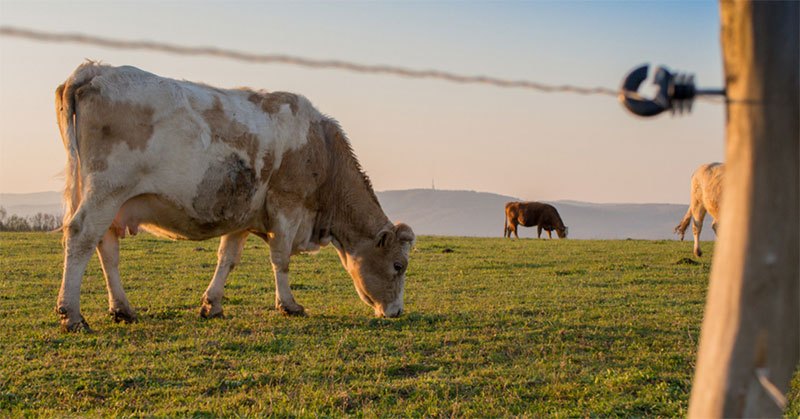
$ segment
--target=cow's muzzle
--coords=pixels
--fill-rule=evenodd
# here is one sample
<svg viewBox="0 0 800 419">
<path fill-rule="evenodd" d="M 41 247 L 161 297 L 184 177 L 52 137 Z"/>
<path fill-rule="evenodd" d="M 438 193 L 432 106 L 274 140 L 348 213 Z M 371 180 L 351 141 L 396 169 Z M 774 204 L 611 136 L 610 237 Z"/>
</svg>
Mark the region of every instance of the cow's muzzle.
<svg viewBox="0 0 800 419">
<path fill-rule="evenodd" d="M 380 317 L 393 318 L 400 317 L 403 313 L 403 309 L 404 308 L 401 307 L 394 309 L 388 309 L 379 314 Z"/>
</svg>

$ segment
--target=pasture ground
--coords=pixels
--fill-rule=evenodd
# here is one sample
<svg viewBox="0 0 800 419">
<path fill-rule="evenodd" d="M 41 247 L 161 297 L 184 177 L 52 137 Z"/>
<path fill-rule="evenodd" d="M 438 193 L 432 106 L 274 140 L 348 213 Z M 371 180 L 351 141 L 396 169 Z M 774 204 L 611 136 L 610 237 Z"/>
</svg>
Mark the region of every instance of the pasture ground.
<svg viewBox="0 0 800 419">
<path fill-rule="evenodd" d="M 199 301 L 215 267 L 217 241 L 173 243 L 146 235 L 122 241 L 122 280 L 141 321 L 134 325 L 114 324 L 107 316 L 106 290 L 97 258 L 93 258 L 83 283 L 82 310 L 94 333 L 62 334 L 53 310 L 60 281 L 62 258 L 59 235 L 39 233 L 2 233 L 0 245 L 0 416 L 61 416 L 66 415 L 225 416 L 242 415 L 321 416 L 685 416 L 714 243 L 702 243 L 707 254 L 695 265 L 690 242 L 654 241 L 505 240 L 501 239 L 420 237 L 412 256 L 406 289 L 406 315 L 398 319 L 376 319 L 357 296 L 333 249 L 294 258 L 291 270 L 295 297 L 307 308 L 308 317 L 286 318 L 273 310 L 274 288 L 265 244 L 253 236 L 226 287 L 225 319 L 204 320 L 198 317 Z M 794 378 L 788 417 L 800 414 L 800 377 Z"/>
</svg>

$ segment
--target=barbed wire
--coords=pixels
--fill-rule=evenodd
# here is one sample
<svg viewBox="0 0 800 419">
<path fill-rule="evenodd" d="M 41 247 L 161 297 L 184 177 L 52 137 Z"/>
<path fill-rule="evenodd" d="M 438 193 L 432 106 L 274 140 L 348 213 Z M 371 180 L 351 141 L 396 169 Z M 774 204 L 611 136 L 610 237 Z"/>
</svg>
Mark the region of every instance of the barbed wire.
<svg viewBox="0 0 800 419">
<path fill-rule="evenodd" d="M 281 54 L 258 54 L 207 46 L 185 46 L 174 44 L 150 41 L 135 41 L 109 38 L 76 33 L 61 33 L 41 31 L 8 26 L 0 26 L 0 36 L 20 38 L 44 42 L 85 44 L 119 49 L 146 50 L 189 56 L 204 56 L 217 57 L 246 62 L 268 64 L 284 64 L 321 69 L 336 69 L 360 73 L 382 74 L 413 78 L 446 80 L 450 82 L 468 84 L 485 84 L 499 87 L 529 89 L 550 93 L 572 93 L 586 95 L 604 95 L 617 97 L 619 91 L 603 87 L 584 87 L 569 85 L 554 85 L 525 80 L 515 80 L 484 76 L 470 76 L 435 70 L 419 70 L 387 65 L 370 65 L 338 60 L 329 60 L 313 59 Z"/>
<path fill-rule="evenodd" d="M 505 88 L 527 89 L 548 93 L 570 93 L 584 95 L 602 95 L 620 98 L 620 90 L 603 87 L 584 87 L 572 85 L 556 85 L 524 80 L 514 80 L 481 75 L 471 76 L 437 70 L 417 70 L 397 66 L 361 64 L 347 61 L 314 59 L 282 54 L 262 54 L 245 52 L 210 46 L 188 46 L 159 42 L 141 40 L 137 41 L 118 39 L 75 33 L 50 32 L 2 25 L 0 29 L 0 36 L 19 38 L 42 42 L 57 43 L 72 43 L 90 45 L 117 49 L 146 50 L 178 55 L 218 57 L 242 62 L 268 64 L 284 64 L 319 69 L 335 69 L 360 73 L 391 75 L 408 78 L 435 79 L 464 84 L 482 84 Z M 696 100 L 717 104 L 724 103 L 724 99 L 707 96 L 697 96 Z"/>
</svg>

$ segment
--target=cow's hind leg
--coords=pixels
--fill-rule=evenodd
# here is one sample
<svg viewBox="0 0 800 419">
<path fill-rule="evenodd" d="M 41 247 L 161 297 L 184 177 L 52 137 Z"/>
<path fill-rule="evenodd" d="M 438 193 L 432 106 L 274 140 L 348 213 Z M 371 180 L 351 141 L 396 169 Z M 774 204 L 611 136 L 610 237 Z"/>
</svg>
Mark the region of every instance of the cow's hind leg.
<svg viewBox="0 0 800 419">
<path fill-rule="evenodd" d="M 85 197 L 74 214 L 68 221 L 64 227 L 64 238 L 65 256 L 63 276 L 56 307 L 56 312 L 60 315 L 62 329 L 69 331 L 89 330 L 89 326 L 81 314 L 80 307 L 80 291 L 82 279 L 91 256 L 104 234 L 110 227 L 120 203 L 110 198 L 101 199 L 95 195 L 90 195 Z"/>
<path fill-rule="evenodd" d="M 135 322 L 137 318 L 135 311 L 132 309 L 122 286 L 119 271 L 119 239 L 114 228 L 108 228 L 97 247 L 97 251 L 105 277 L 108 294 L 109 309 L 109 313 L 115 322 L 123 321 L 127 323 Z"/>
<path fill-rule="evenodd" d="M 225 283 L 229 274 L 240 261 L 242 252 L 248 235 L 247 230 L 226 235 L 221 238 L 220 245 L 218 251 L 218 261 L 214 275 L 203 296 L 200 311 L 200 316 L 204 318 L 223 317 L 222 301 Z"/>
<path fill-rule="evenodd" d="M 702 251 L 700 248 L 700 237 L 702 230 L 703 222 L 706 212 L 704 208 L 700 208 L 693 211 L 693 225 L 692 225 L 694 241 L 694 254 L 698 257 L 702 257 Z"/>
</svg>

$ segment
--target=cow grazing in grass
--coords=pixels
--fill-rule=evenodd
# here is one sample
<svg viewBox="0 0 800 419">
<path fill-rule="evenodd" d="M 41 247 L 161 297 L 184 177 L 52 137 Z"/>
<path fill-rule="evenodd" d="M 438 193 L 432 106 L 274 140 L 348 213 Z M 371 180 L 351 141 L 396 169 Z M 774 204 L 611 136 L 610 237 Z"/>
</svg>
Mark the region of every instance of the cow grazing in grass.
<svg viewBox="0 0 800 419">
<path fill-rule="evenodd" d="M 194 83 L 163 78 L 133 67 L 113 67 L 89 62 L 82 65 L 56 90 L 56 111 L 67 158 L 64 228 L 65 263 L 57 307 L 63 329 L 71 331 L 89 328 L 80 312 L 80 285 L 93 249 L 97 250 L 106 279 L 110 313 L 116 321 L 132 322 L 137 318 L 122 288 L 118 270 L 119 238 L 143 228 L 155 234 L 175 239 L 203 240 L 221 236 L 216 271 L 202 298 L 200 314 L 204 317 L 221 316 L 225 279 L 239 261 L 247 237 L 251 232 L 268 242 L 276 289 L 275 308 L 286 314 L 304 314 L 304 308 L 296 302 L 289 287 L 289 261 L 292 254 L 333 244 L 361 299 L 373 308 L 377 316 L 395 317 L 402 313 L 404 285 L 409 251 L 416 236 L 408 225 L 388 221 L 339 124 L 317 111 L 305 97 L 296 94 L 243 89 L 225 90 Z"/>
<path fill-rule="evenodd" d="M 694 239 L 694 254 L 698 257 L 703 256 L 700 247 L 700 239 L 704 218 L 707 212 L 713 217 L 712 228 L 717 233 L 717 223 L 721 201 L 721 193 L 724 170 L 724 163 L 710 163 L 699 166 L 693 174 L 691 180 L 691 194 L 690 205 L 682 220 L 674 229 L 675 233 L 679 235 L 681 240 L 684 240 L 685 231 L 691 222 Z"/>
<path fill-rule="evenodd" d="M 510 202 L 505 205 L 504 237 L 511 237 L 512 232 L 518 239 L 517 228 L 519 224 L 525 227 L 537 226 L 537 235 L 540 239 L 543 230 L 547 231 L 548 237 L 552 238 L 552 231 L 555 230 L 559 238 L 566 238 L 568 233 L 568 227 L 566 227 L 556 209 L 551 205 L 545 203 L 535 202 Z"/>
</svg>

